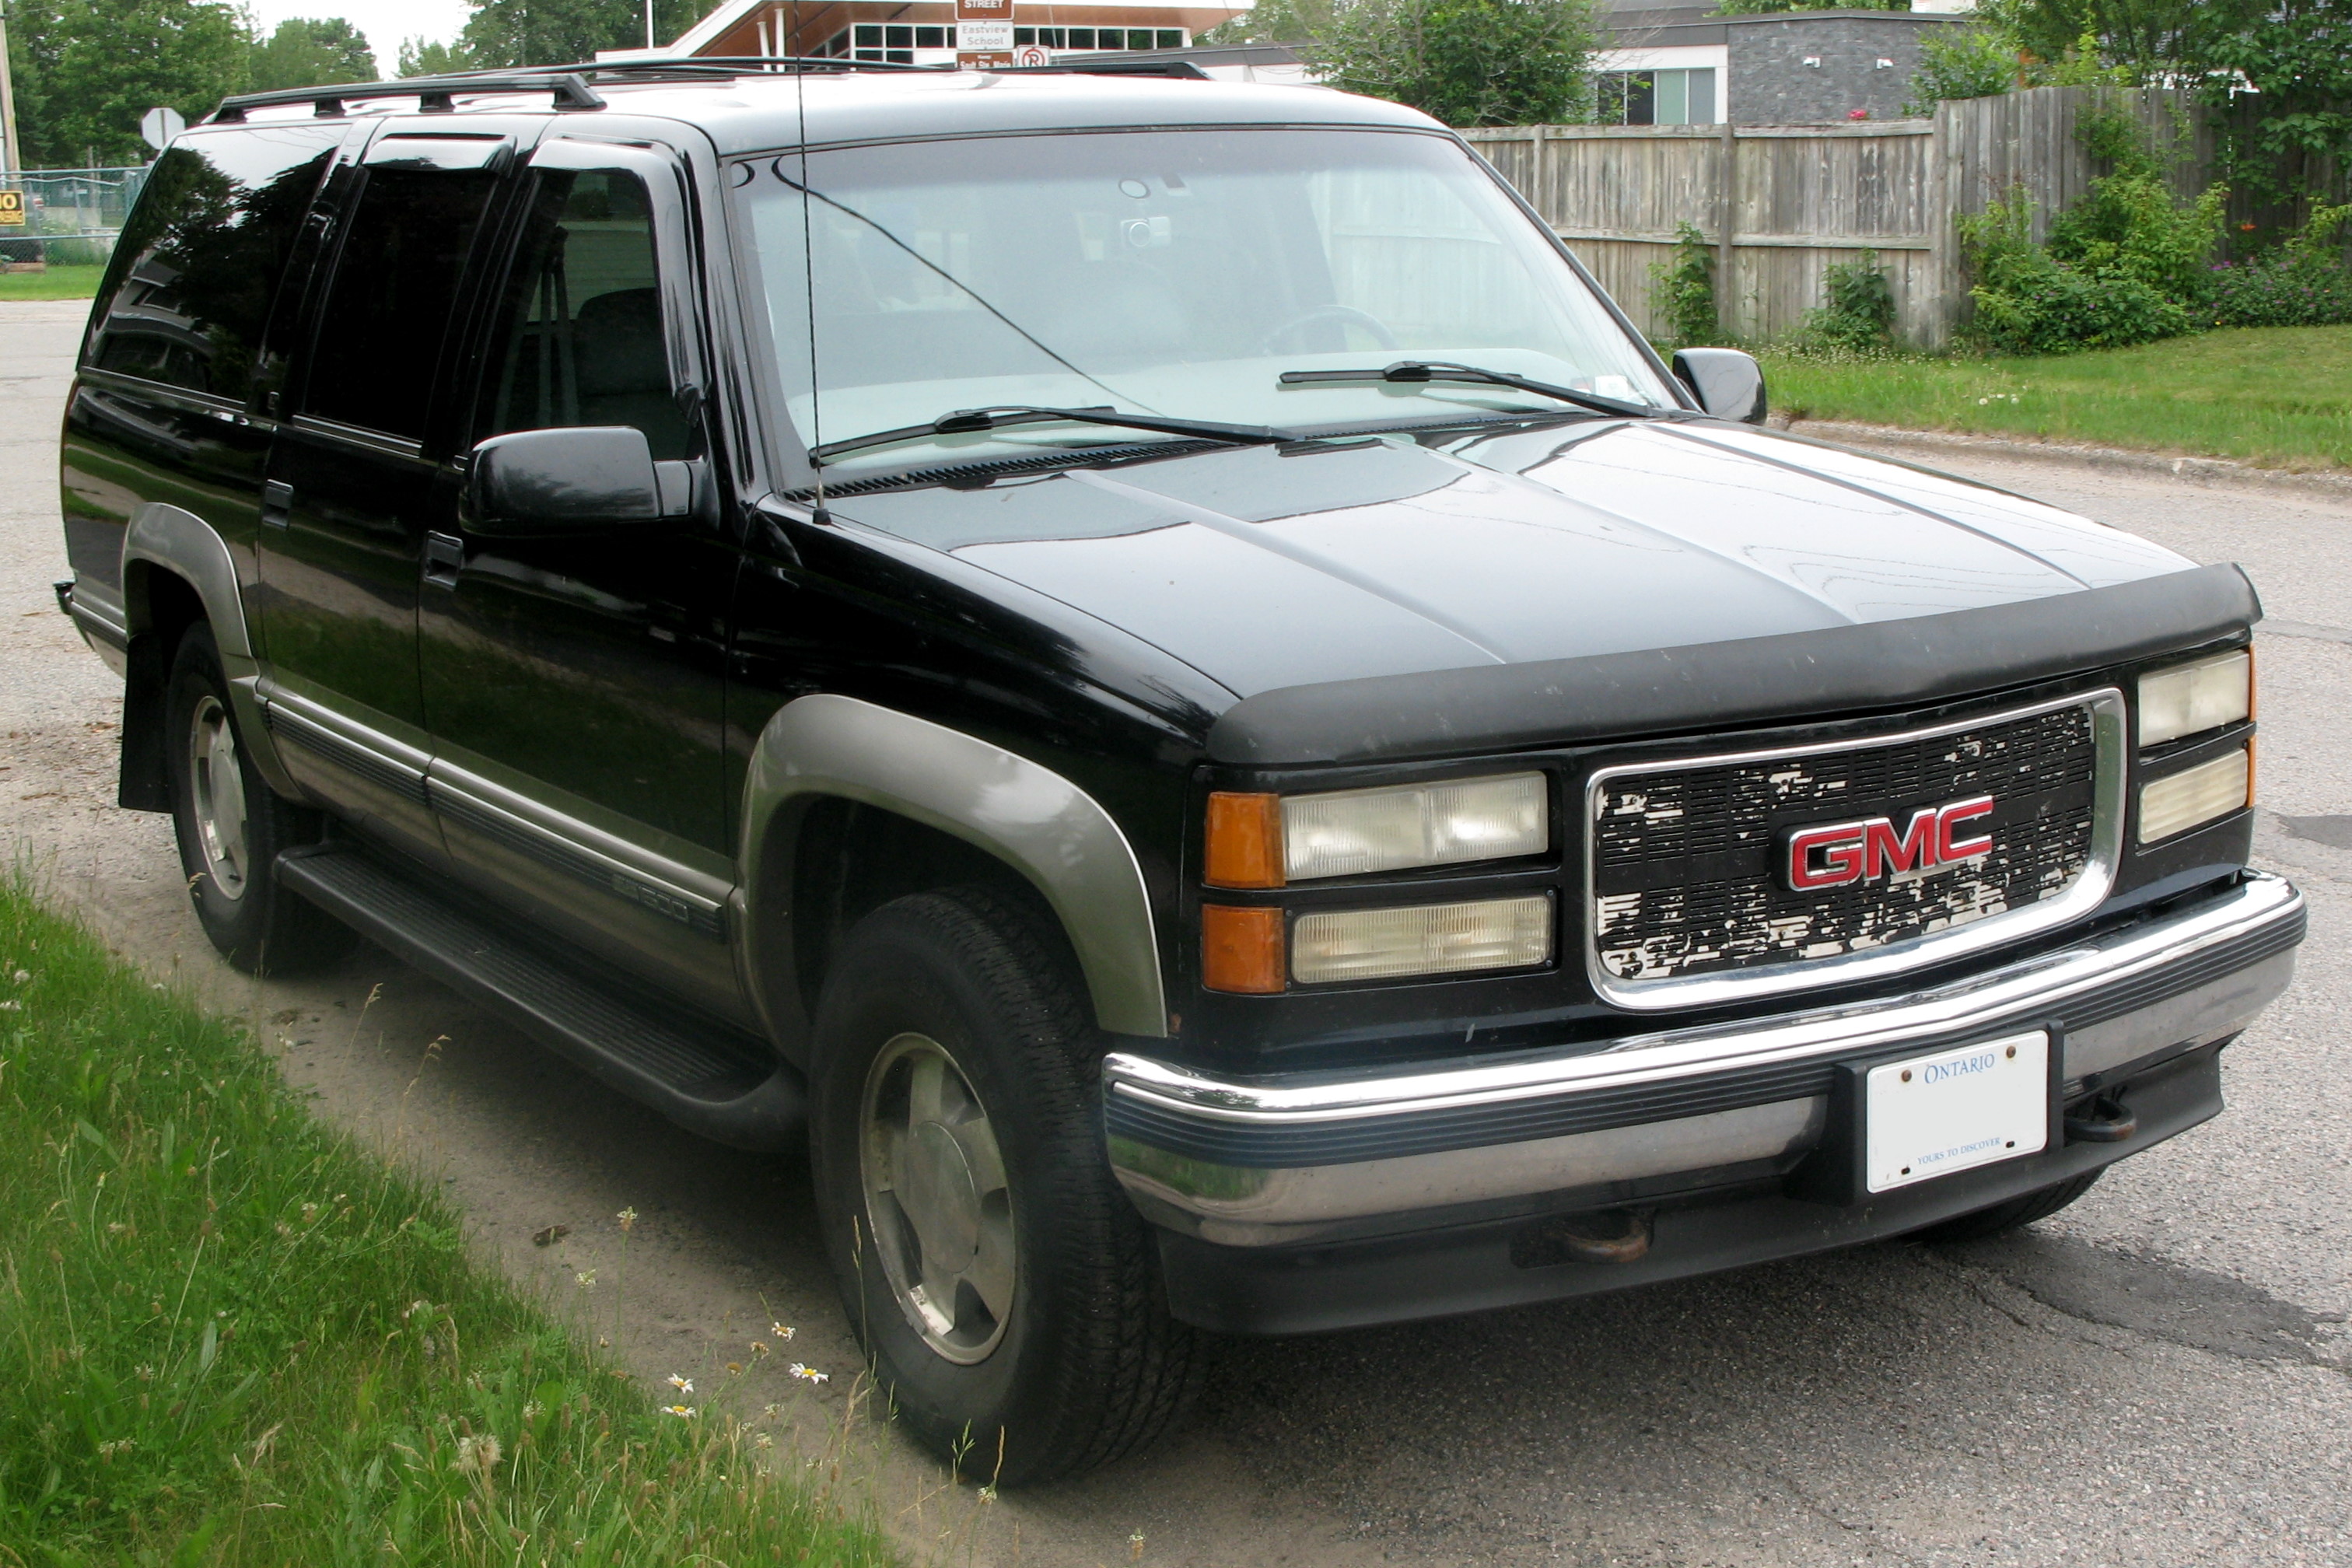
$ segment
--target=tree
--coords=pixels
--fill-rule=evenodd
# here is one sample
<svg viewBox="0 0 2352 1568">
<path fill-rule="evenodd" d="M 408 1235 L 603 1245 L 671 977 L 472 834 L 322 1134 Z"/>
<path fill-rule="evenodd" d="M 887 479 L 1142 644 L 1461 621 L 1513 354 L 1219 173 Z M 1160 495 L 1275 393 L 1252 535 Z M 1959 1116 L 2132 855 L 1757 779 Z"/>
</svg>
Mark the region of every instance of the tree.
<svg viewBox="0 0 2352 1568">
<path fill-rule="evenodd" d="M 643 47 L 646 40 L 644 0 L 474 0 L 475 9 L 464 30 L 461 47 L 474 66 L 489 68 L 562 64 L 591 60 L 599 50 Z M 672 40 L 699 19 L 707 6 L 699 0 L 654 0 L 654 34 L 659 44 Z"/>
<path fill-rule="evenodd" d="M 1838 9 L 1865 9 L 1905 11 L 1912 9 L 1910 0 L 1722 0 L 1717 8 L 1717 14 L 1769 14 L 1796 11 Z"/>
<path fill-rule="evenodd" d="M 170 105 L 194 121 L 215 108 L 220 99 L 245 87 L 249 41 L 238 15 L 218 0 L 10 0 L 10 40 L 19 124 L 27 166 L 77 166 L 94 154 L 101 163 L 133 163 L 148 155 L 138 127 L 147 109 Z"/>
<path fill-rule="evenodd" d="M 1333 86 L 1410 104 L 1455 127 L 1557 122 L 1587 120 L 1591 112 L 1591 59 L 1599 39 L 1595 0 L 1348 0 L 1309 57 Z"/>
<path fill-rule="evenodd" d="M 1265 43 L 1307 44 L 1329 37 L 1335 14 L 1331 0 L 1259 0 L 1252 8 L 1198 36 L 1195 42 L 1210 46 Z"/>
<path fill-rule="evenodd" d="M 2352 162 L 2352 4 L 2346 0 L 2287 0 L 2231 27 L 2210 29 L 2190 65 L 2203 80 L 2209 104 L 2233 111 L 2216 116 L 2222 132 L 2225 164 L 2233 181 L 2271 196 L 2318 196 L 2329 162 L 2340 190 L 2343 168 Z"/>
<path fill-rule="evenodd" d="M 397 75 L 403 78 L 444 74 L 473 68 L 475 62 L 463 40 L 446 43 L 429 41 L 419 37 L 406 39 L 400 45 L 397 61 Z"/>
<path fill-rule="evenodd" d="M 268 40 L 255 42 L 251 49 L 248 87 L 257 91 L 380 79 L 375 58 L 365 38 L 347 20 L 338 19 L 290 18 L 281 23 Z"/>
</svg>

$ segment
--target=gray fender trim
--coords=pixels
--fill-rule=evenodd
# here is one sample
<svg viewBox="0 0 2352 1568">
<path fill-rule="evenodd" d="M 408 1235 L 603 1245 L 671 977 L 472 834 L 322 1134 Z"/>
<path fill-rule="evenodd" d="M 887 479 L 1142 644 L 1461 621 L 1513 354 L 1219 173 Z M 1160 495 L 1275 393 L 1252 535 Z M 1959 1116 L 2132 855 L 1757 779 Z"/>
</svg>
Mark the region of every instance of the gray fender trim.
<svg viewBox="0 0 2352 1568">
<path fill-rule="evenodd" d="M 261 672 L 252 644 L 234 559 L 223 537 L 205 520 L 179 507 L 151 501 L 134 510 L 124 538 L 121 556 L 127 630 L 133 638 L 152 630 L 145 595 L 134 590 L 133 562 L 144 563 L 182 578 L 194 588 L 205 610 L 221 657 L 242 742 L 273 790 L 297 800 L 303 796 L 278 757 L 265 719 L 257 689 Z"/>
<path fill-rule="evenodd" d="M 1076 953 L 1101 1028 L 1123 1035 L 1164 1038 L 1168 1026 L 1153 916 L 1139 863 L 1124 833 L 1097 801 L 1066 777 L 998 746 L 925 720 L 856 699 L 819 693 L 791 701 L 770 719 L 750 761 L 742 820 L 742 884 L 749 891 L 741 951 L 745 957 L 791 949 L 777 938 L 790 910 L 765 907 L 758 890 L 789 881 L 790 865 L 762 864 L 793 853 L 787 836 L 771 834 L 781 815 L 818 796 L 835 796 L 892 811 L 968 841 L 1022 872 L 1050 902 Z M 777 977 L 754 975 L 753 994 L 767 998 Z"/>
</svg>

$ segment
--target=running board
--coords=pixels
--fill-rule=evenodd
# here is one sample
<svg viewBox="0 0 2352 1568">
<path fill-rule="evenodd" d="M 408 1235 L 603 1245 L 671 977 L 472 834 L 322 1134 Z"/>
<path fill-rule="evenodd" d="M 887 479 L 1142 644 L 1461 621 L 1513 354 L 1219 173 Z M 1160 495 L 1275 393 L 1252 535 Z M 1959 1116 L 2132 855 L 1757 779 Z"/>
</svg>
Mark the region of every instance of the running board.
<svg viewBox="0 0 2352 1568">
<path fill-rule="evenodd" d="M 408 963 L 530 1033 L 612 1088 L 652 1107 L 682 1128 L 732 1147 L 770 1152 L 796 1146 L 804 1124 L 805 1087 L 803 1079 L 756 1037 L 713 1024 L 697 1027 L 691 1016 L 616 990 L 512 938 L 425 883 L 346 846 L 331 846 L 281 854 L 275 869 L 279 882 Z"/>
</svg>

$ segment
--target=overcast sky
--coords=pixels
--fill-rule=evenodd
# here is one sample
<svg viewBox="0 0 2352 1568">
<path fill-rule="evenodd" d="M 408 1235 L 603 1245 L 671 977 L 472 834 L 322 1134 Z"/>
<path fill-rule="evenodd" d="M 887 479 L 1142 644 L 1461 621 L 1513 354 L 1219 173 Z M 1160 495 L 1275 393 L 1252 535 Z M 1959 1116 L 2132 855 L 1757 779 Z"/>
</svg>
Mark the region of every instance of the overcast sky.
<svg viewBox="0 0 2352 1568">
<path fill-rule="evenodd" d="M 369 39 L 380 69 L 388 77 L 397 69 L 398 50 L 404 38 L 422 37 L 429 41 L 450 42 L 462 29 L 471 12 L 466 0 L 250 0 L 264 37 L 289 16 L 343 17 Z"/>
</svg>

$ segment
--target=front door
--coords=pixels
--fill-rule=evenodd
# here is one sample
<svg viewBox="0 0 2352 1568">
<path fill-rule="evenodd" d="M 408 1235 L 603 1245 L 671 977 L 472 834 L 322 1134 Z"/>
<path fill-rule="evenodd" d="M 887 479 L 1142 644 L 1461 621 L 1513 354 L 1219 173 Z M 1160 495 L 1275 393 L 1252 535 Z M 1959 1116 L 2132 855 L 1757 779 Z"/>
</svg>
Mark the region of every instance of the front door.
<svg viewBox="0 0 2352 1568">
<path fill-rule="evenodd" d="M 404 848 L 438 859 L 438 837 L 424 789 L 430 746 L 417 677 L 416 610 L 422 546 L 431 521 L 453 503 L 428 445 L 443 356 L 459 336 L 453 324 L 512 141 L 507 137 L 392 136 L 380 136 L 362 160 L 331 244 L 307 350 L 295 368 L 289 416 L 278 426 L 264 488 L 257 557 L 269 673 L 268 718 L 289 771 L 348 820 Z"/>
<path fill-rule="evenodd" d="M 657 462 L 685 462 L 694 473 L 694 514 L 657 524 L 518 540 L 456 528 L 427 539 L 420 657 L 425 711 L 435 742 L 431 795 L 458 874 L 604 958 L 733 1013 L 736 984 L 727 930 L 734 868 L 722 788 L 724 618 L 739 552 L 721 531 L 697 386 L 704 385 L 681 169 L 667 153 L 555 138 L 534 154 L 482 342 L 467 444 L 505 432 L 623 425 L 643 431 Z M 449 463 L 450 483 L 462 484 L 463 455 Z"/>
</svg>

